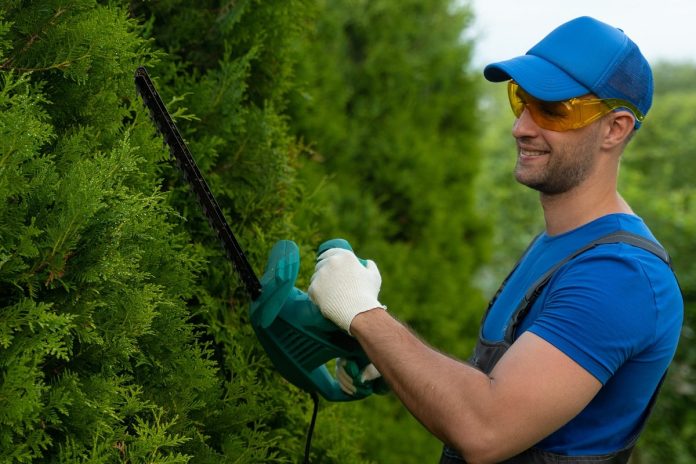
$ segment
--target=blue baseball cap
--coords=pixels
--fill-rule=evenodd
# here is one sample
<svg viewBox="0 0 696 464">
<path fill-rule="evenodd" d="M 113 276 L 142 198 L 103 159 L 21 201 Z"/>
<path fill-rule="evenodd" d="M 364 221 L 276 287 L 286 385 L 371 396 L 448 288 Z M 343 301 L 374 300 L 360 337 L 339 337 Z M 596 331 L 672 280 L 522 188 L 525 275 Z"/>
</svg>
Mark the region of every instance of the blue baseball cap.
<svg viewBox="0 0 696 464">
<path fill-rule="evenodd" d="M 650 66 L 636 44 L 621 30 L 590 17 L 584 16 L 572 20 L 556 28 L 524 55 L 504 61 L 490 64 L 484 68 L 484 77 L 491 82 L 500 82 L 512 79 L 531 95 L 541 100 L 558 101 L 591 93 L 600 98 L 614 98 L 626 100 L 634 105 L 645 115 L 651 107 L 653 91 L 653 78 Z M 636 129 L 641 124 L 636 120 Z"/>
</svg>

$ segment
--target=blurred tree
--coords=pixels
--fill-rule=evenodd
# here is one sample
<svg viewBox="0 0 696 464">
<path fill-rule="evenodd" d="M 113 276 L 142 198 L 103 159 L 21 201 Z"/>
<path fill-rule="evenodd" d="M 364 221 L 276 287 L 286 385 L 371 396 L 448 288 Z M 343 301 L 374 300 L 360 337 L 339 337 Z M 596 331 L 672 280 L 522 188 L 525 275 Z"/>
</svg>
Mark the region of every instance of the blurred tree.
<svg viewBox="0 0 696 464">
<path fill-rule="evenodd" d="M 471 276 L 487 254 L 487 226 L 475 210 L 474 176 L 478 170 L 478 132 L 480 128 L 476 105 L 477 83 L 467 70 L 473 45 L 461 37 L 472 19 L 469 8 L 448 0 L 352 0 L 348 1 L 317 1 L 318 19 L 297 49 L 299 89 L 291 94 L 290 123 L 305 145 L 300 174 L 312 195 L 305 200 L 321 206 L 320 213 L 297 218 L 316 227 L 323 237 L 342 236 L 352 241 L 358 254 L 376 260 L 383 277 L 381 301 L 429 342 L 446 351 L 465 358 L 470 354 L 485 303 Z M 361 446 L 375 462 L 420 462 L 436 460 L 441 446 L 394 399 L 372 398 L 360 404 L 344 406 L 363 422 L 367 432 Z"/>
</svg>

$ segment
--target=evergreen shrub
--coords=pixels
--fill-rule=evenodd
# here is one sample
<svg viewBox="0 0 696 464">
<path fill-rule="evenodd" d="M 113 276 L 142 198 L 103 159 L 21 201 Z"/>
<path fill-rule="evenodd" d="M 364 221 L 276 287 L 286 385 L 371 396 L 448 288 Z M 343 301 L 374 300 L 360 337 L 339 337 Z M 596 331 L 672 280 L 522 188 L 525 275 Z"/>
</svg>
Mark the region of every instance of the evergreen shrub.
<svg viewBox="0 0 696 464">
<path fill-rule="evenodd" d="M 341 235 L 352 241 L 360 254 L 378 261 L 385 281 L 383 298 L 397 314 L 441 348 L 466 356 L 483 303 L 469 277 L 485 255 L 485 223 L 474 214 L 472 183 L 476 164 L 475 88 L 465 69 L 472 48 L 459 37 L 470 19 L 467 9 L 443 1 L 310 1 L 304 0 L 188 1 L 7 0 L 0 6 L 0 462 L 111 463 L 297 463 L 303 454 L 311 404 L 308 396 L 277 375 L 247 323 L 247 295 L 153 126 L 134 89 L 133 74 L 138 65 L 146 65 L 253 266 L 260 273 L 274 241 L 291 238 L 301 246 L 302 266 L 298 287 L 305 288 L 313 266 L 314 250 L 323 239 Z M 312 463 L 417 462 L 434 458 L 438 445 L 394 400 L 380 397 L 357 404 L 322 404 L 312 450 Z M 414 450 L 398 450 L 395 441 L 412 440 Z"/>
</svg>

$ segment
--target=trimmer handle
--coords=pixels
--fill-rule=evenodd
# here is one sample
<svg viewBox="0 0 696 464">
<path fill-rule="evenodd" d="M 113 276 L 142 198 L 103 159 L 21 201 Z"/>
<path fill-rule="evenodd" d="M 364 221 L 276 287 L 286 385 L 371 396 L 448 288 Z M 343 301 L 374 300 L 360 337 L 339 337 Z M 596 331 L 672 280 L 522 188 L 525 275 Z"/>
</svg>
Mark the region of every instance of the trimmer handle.
<svg viewBox="0 0 696 464">
<path fill-rule="evenodd" d="M 343 358 L 353 361 L 363 368 L 370 362 L 357 341 L 322 315 L 319 309 L 306 294 L 294 286 L 299 269 L 299 249 L 293 241 L 283 240 L 276 243 L 270 253 L 265 272 L 261 280 L 262 290 L 260 296 L 252 302 L 250 309 L 251 323 L 258 337 L 277 370 L 291 383 L 309 392 L 317 392 L 329 401 L 351 401 L 368 395 L 351 396 L 344 393 L 335 378 L 330 374 L 326 364 L 336 358 Z M 335 239 L 323 243 L 319 248 L 319 253 L 335 246 L 353 251 L 348 241 Z"/>
<path fill-rule="evenodd" d="M 319 256 L 324 252 L 332 248 L 340 248 L 345 249 L 350 251 L 354 251 L 348 241 L 344 239 L 338 238 L 334 238 L 336 239 L 331 239 L 324 242 L 319 246 L 317 252 L 317 256 Z M 363 266 L 367 267 L 367 260 L 357 257 Z"/>
</svg>

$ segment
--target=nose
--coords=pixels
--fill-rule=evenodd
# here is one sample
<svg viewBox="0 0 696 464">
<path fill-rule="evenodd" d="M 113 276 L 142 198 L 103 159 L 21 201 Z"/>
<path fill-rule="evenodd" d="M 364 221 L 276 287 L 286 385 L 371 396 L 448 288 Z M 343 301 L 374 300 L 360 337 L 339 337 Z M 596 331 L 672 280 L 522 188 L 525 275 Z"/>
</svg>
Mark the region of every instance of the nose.
<svg viewBox="0 0 696 464">
<path fill-rule="evenodd" d="M 520 116 L 515 121 L 512 127 L 512 133 L 513 137 L 517 138 L 524 137 L 532 137 L 538 134 L 539 128 L 531 116 L 529 109 L 525 108 Z"/>
</svg>

